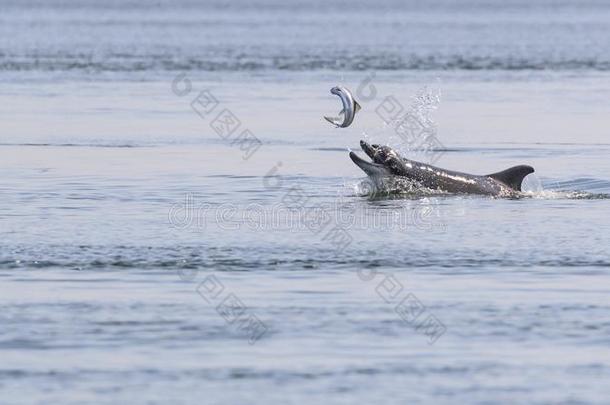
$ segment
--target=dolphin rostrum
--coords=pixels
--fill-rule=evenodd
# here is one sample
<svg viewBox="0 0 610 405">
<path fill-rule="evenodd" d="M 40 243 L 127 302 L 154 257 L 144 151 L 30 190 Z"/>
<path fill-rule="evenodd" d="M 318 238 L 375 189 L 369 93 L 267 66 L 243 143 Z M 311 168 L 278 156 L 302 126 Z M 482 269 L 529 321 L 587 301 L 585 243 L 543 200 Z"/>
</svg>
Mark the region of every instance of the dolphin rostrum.
<svg viewBox="0 0 610 405">
<path fill-rule="evenodd" d="M 341 86 L 337 86 L 330 89 L 331 94 L 339 96 L 342 102 L 343 108 L 339 113 L 339 116 L 343 115 L 343 118 L 339 117 L 331 117 L 325 116 L 324 118 L 329 122 L 337 127 L 346 128 L 353 122 L 355 115 L 362 107 L 357 103 L 352 94 L 347 88 Z"/>
<path fill-rule="evenodd" d="M 486 175 L 475 175 L 448 170 L 404 158 L 388 146 L 370 145 L 364 141 L 360 141 L 361 148 L 372 160 L 372 162 L 365 161 L 352 151 L 349 155 L 352 161 L 368 175 L 374 178 L 383 177 L 399 176 L 416 182 L 427 188 L 454 193 L 478 194 L 496 196 L 512 196 L 520 192 L 523 179 L 535 170 L 530 166 L 524 165 L 515 166 L 500 172 Z"/>
</svg>

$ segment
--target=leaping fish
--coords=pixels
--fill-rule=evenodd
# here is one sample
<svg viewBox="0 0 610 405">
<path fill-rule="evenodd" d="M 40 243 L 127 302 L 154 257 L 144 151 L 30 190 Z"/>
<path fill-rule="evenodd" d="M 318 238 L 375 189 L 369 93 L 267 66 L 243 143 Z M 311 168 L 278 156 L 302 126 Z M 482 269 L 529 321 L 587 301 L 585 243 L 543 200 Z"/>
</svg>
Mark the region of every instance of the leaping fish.
<svg viewBox="0 0 610 405">
<path fill-rule="evenodd" d="M 341 86 L 337 86 L 330 89 L 331 94 L 339 96 L 343 105 L 343 109 L 339 112 L 338 117 L 333 117 L 323 116 L 326 120 L 337 127 L 345 128 L 352 124 L 356 113 L 361 109 L 361 107 L 354 98 L 351 92 L 346 88 Z"/>
</svg>

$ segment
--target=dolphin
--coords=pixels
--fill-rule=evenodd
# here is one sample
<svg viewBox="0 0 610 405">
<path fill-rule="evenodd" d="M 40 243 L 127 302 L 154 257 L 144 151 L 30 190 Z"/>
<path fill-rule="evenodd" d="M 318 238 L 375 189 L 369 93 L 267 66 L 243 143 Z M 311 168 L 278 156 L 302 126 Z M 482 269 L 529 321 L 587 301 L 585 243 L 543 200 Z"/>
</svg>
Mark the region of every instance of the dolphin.
<svg viewBox="0 0 610 405">
<path fill-rule="evenodd" d="M 341 86 L 337 86 L 330 90 L 331 94 L 339 96 L 342 102 L 343 108 L 339 113 L 339 116 L 343 115 L 343 118 L 337 117 L 333 117 L 323 116 L 326 120 L 337 127 L 346 128 L 353 122 L 355 115 L 362 107 L 357 103 L 352 94 L 347 88 Z"/>
<path fill-rule="evenodd" d="M 448 170 L 412 160 L 407 159 L 401 156 L 394 150 L 388 146 L 371 145 L 361 139 L 360 144 L 363 151 L 371 158 L 372 163 L 361 158 L 353 151 L 349 153 L 351 160 L 369 176 L 375 178 L 396 176 L 412 180 L 425 187 L 430 189 L 454 193 L 477 194 L 495 196 L 513 196 L 520 192 L 523 179 L 529 174 L 534 173 L 532 166 L 524 165 L 515 166 L 499 172 L 486 175 L 475 175 Z"/>
</svg>

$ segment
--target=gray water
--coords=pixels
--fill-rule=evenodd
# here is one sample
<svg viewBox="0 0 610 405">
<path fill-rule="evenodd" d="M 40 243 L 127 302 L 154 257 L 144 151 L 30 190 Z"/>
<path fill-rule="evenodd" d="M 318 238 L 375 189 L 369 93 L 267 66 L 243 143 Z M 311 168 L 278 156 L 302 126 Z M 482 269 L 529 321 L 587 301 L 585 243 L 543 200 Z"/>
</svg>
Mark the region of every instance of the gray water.
<svg viewBox="0 0 610 405">
<path fill-rule="evenodd" d="M 610 368 L 609 242 L 610 186 L 608 101 L 610 97 L 610 7 L 603 1 L 524 2 L 509 1 L 337 3 L 233 2 L 92 2 L 82 1 L 0 1 L 0 404 L 307 403 L 608 403 Z M 393 193 L 372 190 L 363 173 L 347 158 L 360 139 L 391 145 L 407 156 L 455 170 L 485 175 L 521 163 L 535 167 L 518 199 L 430 193 L 422 189 Z M 441 98 L 425 115 L 438 143 L 431 152 L 408 145 L 378 113 L 389 95 L 411 111 L 422 106 L 422 95 Z M 357 91 L 363 108 L 350 128 L 334 129 L 321 116 L 336 114 L 340 103 L 328 90 L 338 83 Z M 241 123 L 232 135 L 214 132 L 212 121 L 225 108 Z M 203 95 L 219 102 L 212 114 L 202 114 Z M 245 144 L 239 136 L 246 128 L 261 144 Z"/>
</svg>

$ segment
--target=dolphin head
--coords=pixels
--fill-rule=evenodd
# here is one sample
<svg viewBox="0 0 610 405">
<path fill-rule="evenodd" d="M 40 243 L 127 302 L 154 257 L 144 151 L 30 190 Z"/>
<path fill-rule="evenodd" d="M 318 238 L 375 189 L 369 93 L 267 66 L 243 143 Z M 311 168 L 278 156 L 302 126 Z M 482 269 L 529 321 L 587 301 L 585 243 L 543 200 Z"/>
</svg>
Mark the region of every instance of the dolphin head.
<svg viewBox="0 0 610 405">
<path fill-rule="evenodd" d="M 399 175 L 405 172 L 405 165 L 400 156 L 391 148 L 387 146 L 382 146 L 374 144 L 369 144 L 361 139 L 360 144 L 363 151 L 368 155 L 372 162 L 367 162 L 357 156 L 354 152 L 350 152 L 351 159 L 364 171 L 370 175 Z"/>
<path fill-rule="evenodd" d="M 400 174 L 405 165 L 402 159 L 396 151 L 389 146 L 373 144 L 369 144 L 361 139 L 360 144 L 362 149 L 371 159 L 374 163 L 382 165 L 386 167 L 394 174 Z"/>
</svg>

